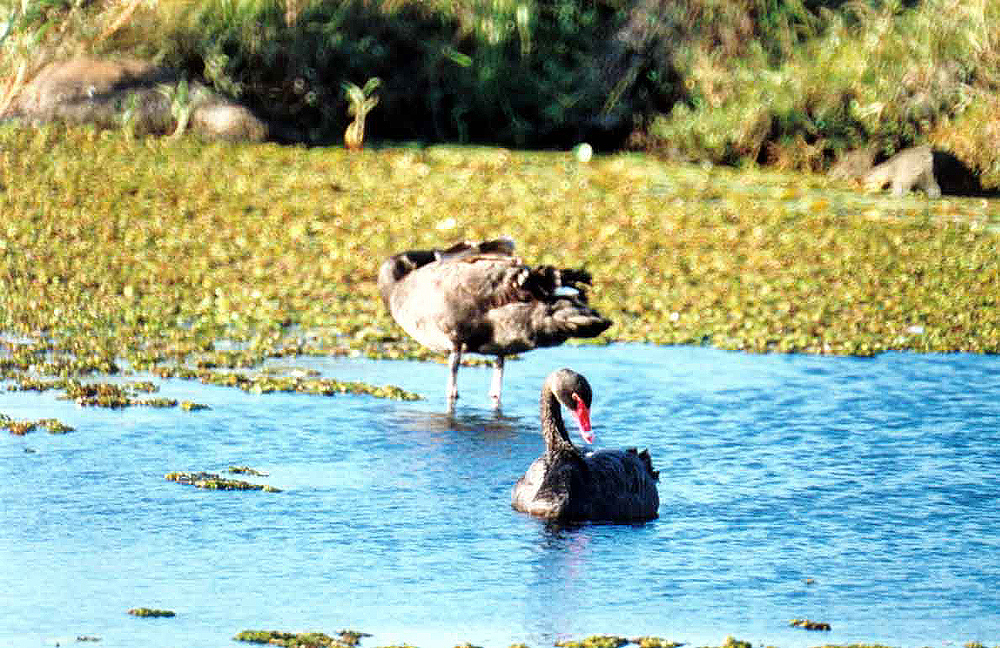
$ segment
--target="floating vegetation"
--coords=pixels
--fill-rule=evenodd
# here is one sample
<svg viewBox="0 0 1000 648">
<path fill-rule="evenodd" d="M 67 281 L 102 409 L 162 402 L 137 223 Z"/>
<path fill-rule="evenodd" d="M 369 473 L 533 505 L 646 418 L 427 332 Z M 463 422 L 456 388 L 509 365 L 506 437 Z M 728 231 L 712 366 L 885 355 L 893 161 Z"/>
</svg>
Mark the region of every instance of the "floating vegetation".
<svg viewBox="0 0 1000 648">
<path fill-rule="evenodd" d="M 628 638 L 612 635 L 595 635 L 584 639 L 556 642 L 554 645 L 565 648 L 616 648 L 628 644 L 635 644 L 643 648 L 678 648 L 685 644 L 677 642 L 670 641 L 657 637 L 642 637 Z M 739 642 L 735 644 L 727 643 L 722 648 L 750 648 L 749 644 L 742 646 Z M 727 641 L 733 640 L 730 636 Z"/>
<path fill-rule="evenodd" d="M 88 635 L 80 635 L 76 637 L 76 642 L 100 642 L 101 638 L 96 636 Z"/>
<path fill-rule="evenodd" d="M 618 648 L 630 642 L 629 640 L 623 637 L 608 635 L 596 635 L 580 640 L 556 642 L 555 645 L 561 648 Z"/>
<path fill-rule="evenodd" d="M 342 630 L 336 637 L 317 632 L 297 633 L 274 631 L 244 630 L 232 638 L 237 641 L 284 646 L 290 648 L 341 648 L 358 646 L 361 638 L 372 636 L 366 633 Z M 554 645 L 561 648 L 619 648 L 627 644 L 634 644 L 642 648 L 678 648 L 686 644 L 655 637 L 637 637 L 628 639 L 613 635 L 594 635 L 585 639 L 577 640 L 557 641 Z M 719 648 L 753 648 L 751 642 L 743 641 L 728 635 Z M 879 644 L 852 644 L 845 646 L 823 646 L 818 648 L 889 648 Z M 455 648 L 481 648 L 471 642 L 455 645 Z M 982 644 L 975 642 L 966 643 L 964 648 L 986 648 Z M 405 643 L 400 645 L 386 646 L 381 648 L 414 648 L 410 645 Z M 529 648 L 526 643 L 513 644 L 508 648 Z"/>
<path fill-rule="evenodd" d="M 638 645 L 641 648 L 678 648 L 685 644 L 678 642 L 665 640 L 658 637 L 636 637 L 629 640 L 630 643 Z"/>
<path fill-rule="evenodd" d="M 821 646 L 817 646 L 816 648 L 890 648 L 892 647 L 881 644 L 859 644 L 837 645 L 831 645 L 829 644 Z"/>
<path fill-rule="evenodd" d="M 157 392 L 160 387 L 149 381 L 144 381 L 120 384 L 103 382 L 85 383 L 73 378 L 65 379 L 46 380 L 25 376 L 17 376 L 7 387 L 8 391 L 34 391 L 63 390 L 61 398 L 74 401 L 81 406 L 120 409 L 133 406 L 141 406 L 163 408 L 170 408 L 178 406 L 178 400 L 164 397 L 144 398 L 140 395 Z M 208 406 L 189 402 L 181 402 L 181 409 L 188 411 L 208 409 Z"/>
<path fill-rule="evenodd" d="M 169 398 L 157 397 L 159 398 L 145 399 L 140 399 L 134 402 L 137 405 L 160 408 L 170 408 L 178 406 L 178 400 Z"/>
<path fill-rule="evenodd" d="M 65 389 L 65 398 L 73 400 L 78 404 L 84 406 L 98 406 L 112 408 L 123 408 L 135 404 L 136 400 L 131 391 L 125 386 L 109 383 L 82 383 L 78 381 L 69 381 Z"/>
<path fill-rule="evenodd" d="M 128 614 L 138 617 L 165 618 L 174 617 L 176 613 L 170 610 L 164 610 L 141 607 L 139 608 L 133 608 L 128 610 Z"/>
<path fill-rule="evenodd" d="M 721 648 L 753 648 L 751 643 L 747 641 L 739 640 L 732 636 L 727 636 L 722 645 Z"/>
<path fill-rule="evenodd" d="M 210 409 L 208 405 L 196 403 L 188 401 L 183 401 L 180 405 L 181 409 L 185 411 L 196 411 Z"/>
<path fill-rule="evenodd" d="M 34 431 L 37 427 L 37 421 L 16 421 L 8 418 L 2 422 L 3 427 L 7 429 L 12 435 L 23 436 L 28 433 Z"/>
<path fill-rule="evenodd" d="M 290 375 L 304 377 L 319 377 L 322 373 L 314 369 L 303 369 L 295 367 L 268 367 L 261 370 L 261 374 L 268 376 Z"/>
<path fill-rule="evenodd" d="M 197 376 L 201 383 L 237 387 L 247 392 L 255 394 L 265 394 L 277 392 L 294 392 L 326 396 L 333 396 L 339 394 L 365 394 L 377 397 L 401 400 L 419 400 L 421 396 L 391 385 L 377 386 L 355 381 L 341 381 L 334 379 L 294 376 L 283 377 L 264 374 L 249 375 L 240 373 L 202 372 Z"/>
<path fill-rule="evenodd" d="M 361 638 L 371 636 L 366 633 L 347 630 L 343 630 L 336 636 L 332 637 L 323 633 L 295 633 L 272 631 L 244 630 L 234 636 L 234 640 L 248 642 L 281 646 L 289 648 L 343 648 L 357 646 Z"/>
<path fill-rule="evenodd" d="M 817 622 L 806 619 L 794 619 L 790 621 L 790 626 L 797 627 L 812 631 L 830 631 L 831 627 L 829 623 Z"/>
<path fill-rule="evenodd" d="M 420 400 L 419 395 L 392 385 L 376 385 L 355 381 L 342 381 L 334 379 L 316 377 L 315 372 L 303 372 L 290 376 L 275 375 L 275 370 L 265 370 L 258 373 L 248 373 L 207 370 L 196 370 L 185 367 L 158 367 L 155 372 L 162 378 L 174 378 L 195 379 L 205 384 L 240 388 L 247 393 L 264 394 L 279 392 L 294 392 L 325 396 L 332 396 L 340 394 L 355 394 L 400 400 Z"/>
<path fill-rule="evenodd" d="M 35 420 L 16 421 L 4 414 L 0 414 L 0 428 L 7 429 L 12 435 L 22 436 L 34 431 L 39 427 L 43 427 L 51 434 L 64 434 L 75 430 L 70 426 L 66 425 L 54 418 L 46 418 Z"/>
<path fill-rule="evenodd" d="M 128 385 L 128 389 L 133 393 L 153 393 L 159 391 L 159 387 L 151 381 L 136 381 L 138 382 L 133 382 Z"/>
<path fill-rule="evenodd" d="M 64 434 L 75 430 L 74 428 L 62 423 L 56 419 L 52 418 L 46 418 L 44 419 L 39 419 L 37 424 L 43 427 L 51 434 Z"/>
<path fill-rule="evenodd" d="M 357 646 L 362 638 L 372 636 L 368 633 L 349 630 L 341 630 L 338 635 L 341 642 L 348 646 Z"/>
<path fill-rule="evenodd" d="M 13 377 L 13 382 L 7 385 L 7 391 L 30 391 L 43 392 L 56 389 L 61 390 L 66 389 L 67 381 L 63 379 L 45 380 L 22 375 Z"/>
<path fill-rule="evenodd" d="M 141 398 L 140 395 L 156 392 L 159 388 L 154 383 L 147 381 L 124 383 L 109 383 L 105 382 L 85 383 L 75 379 L 68 379 L 56 384 L 65 391 L 62 398 L 73 401 L 82 406 L 94 406 L 118 409 L 135 406 L 170 407 L 176 406 L 176 400 L 164 398 Z"/>
<path fill-rule="evenodd" d="M 170 472 L 165 475 L 166 480 L 209 490 L 223 490 L 227 491 L 238 490 L 242 491 L 259 490 L 275 493 L 281 492 L 281 490 L 273 486 L 250 483 L 245 481 L 226 478 L 215 473 L 201 472 L 194 473 L 188 472 Z"/>
<path fill-rule="evenodd" d="M 214 369 L 223 368 L 227 369 L 242 368 L 250 368 L 259 365 L 268 356 L 258 353 L 252 353 L 245 351 L 216 351 L 209 355 L 200 356 L 195 359 L 195 366 L 199 369 Z"/>
<path fill-rule="evenodd" d="M 232 474 L 242 474 L 260 477 L 266 477 L 270 475 L 264 472 L 258 471 L 248 466 L 229 466 L 228 472 Z"/>
<path fill-rule="evenodd" d="M 347 381 L 341 381 L 333 379 L 288 377 L 283 378 L 259 376 L 239 386 L 252 393 L 261 394 L 275 392 L 295 392 L 327 396 L 339 394 L 365 394 L 378 397 L 400 400 L 418 400 L 421 396 L 391 385 L 375 386 L 361 382 Z"/>
<path fill-rule="evenodd" d="M 183 367 L 177 366 L 159 366 L 151 369 L 159 378 L 170 378 L 197 379 L 206 372 Z"/>
</svg>

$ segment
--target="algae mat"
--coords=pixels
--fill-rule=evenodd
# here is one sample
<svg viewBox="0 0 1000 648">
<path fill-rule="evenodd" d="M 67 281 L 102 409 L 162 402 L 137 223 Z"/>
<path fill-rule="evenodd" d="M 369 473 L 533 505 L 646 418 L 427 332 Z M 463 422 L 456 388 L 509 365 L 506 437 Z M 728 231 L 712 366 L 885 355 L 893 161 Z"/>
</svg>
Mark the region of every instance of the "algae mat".
<svg viewBox="0 0 1000 648">
<path fill-rule="evenodd" d="M 380 260 L 397 250 L 505 235 L 516 239 L 519 253 L 531 262 L 585 266 L 596 278 L 590 302 L 615 321 L 602 340 L 711 345 L 724 349 L 864 355 L 895 349 L 997 353 L 1000 348 L 998 230 L 1000 202 L 986 199 L 867 196 L 815 176 L 670 164 L 638 154 L 599 155 L 582 164 L 569 152 L 524 152 L 493 148 L 399 146 L 350 153 L 342 149 L 199 143 L 196 139 L 131 139 L 120 133 L 53 126 L 36 130 L 7 126 L 0 128 L 0 328 L 5 334 L 4 376 L 104 374 L 131 369 L 190 376 L 217 369 L 252 368 L 270 356 L 308 353 L 427 358 L 385 315 L 374 282 Z"/>
</svg>

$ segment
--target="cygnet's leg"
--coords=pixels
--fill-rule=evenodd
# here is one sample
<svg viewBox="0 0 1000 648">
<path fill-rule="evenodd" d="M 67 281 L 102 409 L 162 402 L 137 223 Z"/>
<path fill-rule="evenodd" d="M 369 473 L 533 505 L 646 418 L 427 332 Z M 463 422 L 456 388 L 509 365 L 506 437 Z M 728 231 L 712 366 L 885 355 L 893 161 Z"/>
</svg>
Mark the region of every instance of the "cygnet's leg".
<svg viewBox="0 0 1000 648">
<path fill-rule="evenodd" d="M 494 372 L 492 377 L 490 394 L 495 408 L 499 408 L 501 403 L 501 396 L 505 357 L 502 355 L 498 355 L 495 362 Z"/>
<path fill-rule="evenodd" d="M 460 347 L 452 350 L 449 355 L 449 375 L 446 395 L 450 405 L 458 398 L 457 377 L 458 369 L 460 365 L 462 353 Z"/>
</svg>

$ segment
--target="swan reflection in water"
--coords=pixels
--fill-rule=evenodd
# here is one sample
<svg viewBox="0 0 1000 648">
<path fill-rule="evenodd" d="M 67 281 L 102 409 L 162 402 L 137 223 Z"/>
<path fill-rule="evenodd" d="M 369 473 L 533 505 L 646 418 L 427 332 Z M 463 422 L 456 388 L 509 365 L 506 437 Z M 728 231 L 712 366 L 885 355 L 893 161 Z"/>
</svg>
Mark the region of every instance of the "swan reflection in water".
<svg viewBox="0 0 1000 648">
<path fill-rule="evenodd" d="M 454 432 L 473 433 L 480 432 L 498 440 L 505 439 L 515 436 L 522 425 L 522 418 L 515 416 L 505 416 L 499 409 L 486 413 L 479 411 L 457 411 L 454 407 L 444 411 L 420 411 L 416 410 L 401 412 L 397 419 L 397 425 L 408 430 L 445 434 Z"/>
</svg>

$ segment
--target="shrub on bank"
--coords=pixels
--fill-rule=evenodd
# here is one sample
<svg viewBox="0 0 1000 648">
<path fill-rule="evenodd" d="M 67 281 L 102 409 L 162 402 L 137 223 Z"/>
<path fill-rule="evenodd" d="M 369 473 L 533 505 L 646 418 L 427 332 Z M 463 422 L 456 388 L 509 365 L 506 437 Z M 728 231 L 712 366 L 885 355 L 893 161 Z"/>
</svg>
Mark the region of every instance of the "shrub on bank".
<svg viewBox="0 0 1000 648">
<path fill-rule="evenodd" d="M 726 164 L 757 162 L 792 168 L 825 169 L 842 151 L 871 144 L 885 157 L 904 147 L 930 139 L 954 150 L 996 186 L 1000 156 L 989 142 L 1000 79 L 1000 4 L 993 2 L 804 0 L 715 2 L 708 0 L 434 0 L 213 0 L 123 4 L 103 1 L 30 0 L 0 6 L 0 98 L 49 59 L 77 52 L 128 52 L 181 68 L 252 107 L 275 124 L 277 139 L 338 144 L 348 120 L 343 85 L 381 77 L 380 103 L 367 122 L 371 139 L 478 142 L 527 147 L 568 147 L 586 138 L 600 150 L 630 145 Z"/>
<path fill-rule="evenodd" d="M 926 0 L 916 3 L 848 3 L 834 10 L 821 6 L 816 14 L 821 23 L 815 34 L 776 58 L 760 47 L 748 47 L 744 55 L 717 58 L 708 48 L 699 49 L 680 70 L 690 91 L 686 99 L 655 119 L 651 132 L 653 141 L 668 142 L 685 156 L 725 163 L 751 160 L 794 168 L 824 169 L 841 152 L 864 145 L 872 145 L 885 157 L 904 147 L 931 138 L 941 128 L 953 133 L 950 137 L 938 136 L 938 142 L 960 139 L 954 131 L 972 132 L 980 128 L 983 106 L 995 101 L 1000 57 L 1000 7 L 995 3 L 958 3 L 947 0 Z M 966 162 L 986 172 L 998 166 L 992 153 Z M 974 106 L 981 117 L 962 118 Z"/>
<path fill-rule="evenodd" d="M 612 57 L 614 29 L 624 11 L 616 2 L 543 1 L 445 4 L 422 2 L 371 3 L 360 0 L 304 3 L 291 24 L 282 6 L 275 2 L 234 2 L 210 0 L 199 3 L 165 3 L 133 24 L 133 31 L 147 31 L 160 24 L 160 39 L 143 46 L 145 53 L 209 78 L 219 90 L 239 96 L 255 110 L 281 124 L 284 138 L 320 143 L 339 142 L 346 124 L 342 82 L 362 83 L 370 77 L 381 77 L 380 106 L 369 117 L 369 132 L 376 138 L 401 140 L 487 142 L 536 147 L 573 142 L 592 133 L 613 132 L 623 120 L 620 109 L 606 105 L 613 88 L 605 71 Z"/>
</svg>

